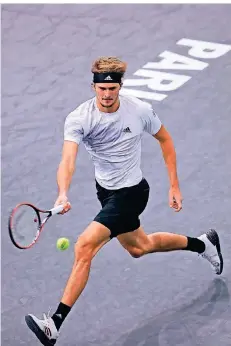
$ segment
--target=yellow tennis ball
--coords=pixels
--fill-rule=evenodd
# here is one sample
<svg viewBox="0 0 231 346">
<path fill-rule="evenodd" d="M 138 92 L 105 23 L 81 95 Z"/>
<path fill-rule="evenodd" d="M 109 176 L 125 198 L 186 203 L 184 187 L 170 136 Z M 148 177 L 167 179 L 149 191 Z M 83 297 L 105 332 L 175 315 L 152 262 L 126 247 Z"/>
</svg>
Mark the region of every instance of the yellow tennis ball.
<svg viewBox="0 0 231 346">
<path fill-rule="evenodd" d="M 57 248 L 58 249 L 62 251 L 63 251 L 69 248 L 70 243 L 68 238 L 63 237 L 58 239 L 56 244 Z"/>
</svg>

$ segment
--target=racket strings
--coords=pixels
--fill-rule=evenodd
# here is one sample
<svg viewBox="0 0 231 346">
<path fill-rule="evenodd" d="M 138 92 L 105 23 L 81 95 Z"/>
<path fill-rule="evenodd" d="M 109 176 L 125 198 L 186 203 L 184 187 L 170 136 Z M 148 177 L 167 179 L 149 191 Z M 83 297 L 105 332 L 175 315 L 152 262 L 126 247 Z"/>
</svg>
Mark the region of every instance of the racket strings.
<svg viewBox="0 0 231 346">
<path fill-rule="evenodd" d="M 39 226 L 39 219 L 37 214 L 35 210 L 31 207 L 26 205 L 22 205 L 16 209 L 12 220 L 13 235 L 16 242 L 22 246 L 27 246 L 31 244 L 36 237 L 38 232 Z"/>
</svg>

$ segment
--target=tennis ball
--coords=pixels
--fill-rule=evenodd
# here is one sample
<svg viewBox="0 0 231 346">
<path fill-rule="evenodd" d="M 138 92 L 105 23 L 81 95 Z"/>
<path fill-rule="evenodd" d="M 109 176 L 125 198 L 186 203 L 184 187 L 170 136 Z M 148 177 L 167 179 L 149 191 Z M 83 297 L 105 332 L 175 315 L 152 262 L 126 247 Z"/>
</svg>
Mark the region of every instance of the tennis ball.
<svg viewBox="0 0 231 346">
<path fill-rule="evenodd" d="M 68 238 L 62 237 L 63 238 L 59 238 L 57 241 L 56 245 L 58 250 L 64 251 L 65 250 L 69 248 L 70 243 Z"/>
</svg>

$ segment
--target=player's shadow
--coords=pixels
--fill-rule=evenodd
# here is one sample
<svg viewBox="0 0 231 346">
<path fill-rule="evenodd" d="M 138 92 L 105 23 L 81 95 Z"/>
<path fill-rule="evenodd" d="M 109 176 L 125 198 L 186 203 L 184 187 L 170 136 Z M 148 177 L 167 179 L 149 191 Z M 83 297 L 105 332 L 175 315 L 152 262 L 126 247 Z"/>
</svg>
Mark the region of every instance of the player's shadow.
<svg viewBox="0 0 231 346">
<path fill-rule="evenodd" d="M 188 304 L 183 305 L 178 309 L 165 312 L 148 320 L 146 320 L 144 325 L 138 327 L 131 332 L 125 334 L 112 344 L 115 346 L 198 346 L 204 344 L 205 333 L 207 333 L 206 327 L 211 324 L 215 320 L 219 319 L 220 316 L 225 314 L 226 310 L 230 308 L 229 304 L 230 300 L 230 296 L 226 282 L 219 278 L 212 281 L 212 282 L 204 293 L 192 301 Z M 191 300 L 189 296 L 187 300 Z M 200 331 L 198 336 L 198 330 Z"/>
</svg>

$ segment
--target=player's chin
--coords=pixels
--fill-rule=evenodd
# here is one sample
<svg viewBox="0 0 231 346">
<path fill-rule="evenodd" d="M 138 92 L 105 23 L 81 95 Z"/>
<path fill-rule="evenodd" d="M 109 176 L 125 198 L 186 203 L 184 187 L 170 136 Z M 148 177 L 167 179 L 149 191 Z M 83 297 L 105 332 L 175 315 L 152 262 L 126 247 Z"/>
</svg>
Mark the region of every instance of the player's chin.
<svg viewBox="0 0 231 346">
<path fill-rule="evenodd" d="M 112 100 L 108 101 L 110 100 L 106 101 L 104 101 L 101 103 L 103 107 L 108 108 L 112 107 L 114 103 L 114 101 Z"/>
</svg>

